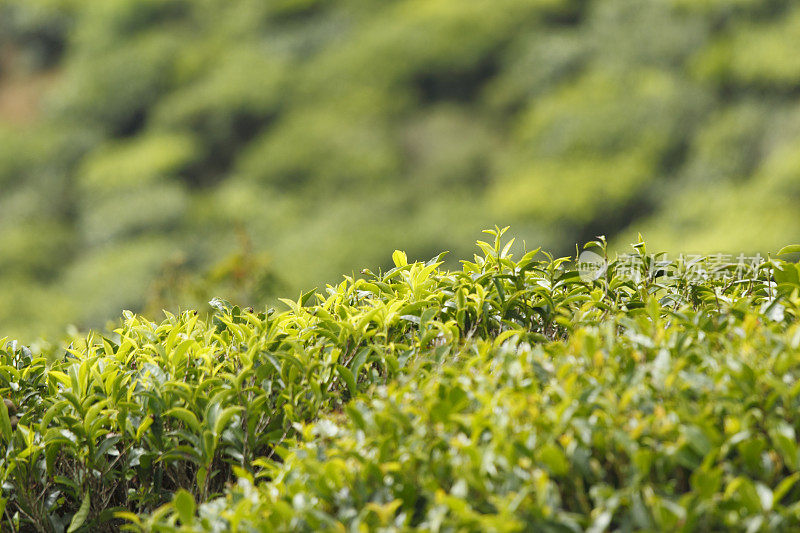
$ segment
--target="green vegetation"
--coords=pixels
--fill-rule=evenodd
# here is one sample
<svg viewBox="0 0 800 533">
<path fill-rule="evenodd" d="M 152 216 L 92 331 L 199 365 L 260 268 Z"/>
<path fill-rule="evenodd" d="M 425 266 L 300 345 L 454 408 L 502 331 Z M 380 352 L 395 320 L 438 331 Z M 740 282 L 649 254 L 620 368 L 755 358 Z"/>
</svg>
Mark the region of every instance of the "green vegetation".
<svg viewBox="0 0 800 533">
<path fill-rule="evenodd" d="M 408 261 L 405 252 L 394 252 L 392 269 L 303 294 L 283 312 L 246 309 L 214 299 L 210 316 L 188 311 L 156 323 L 128 312 L 114 331 L 74 338 L 66 351 L 36 352 L 12 342 L 0 342 L 0 421 L 3 530 L 100 531 L 125 526 L 134 531 L 227 531 L 404 529 L 497 531 L 722 530 L 774 531 L 800 528 L 800 394 L 800 264 L 773 257 L 744 269 L 709 257 L 671 260 L 649 254 L 640 240 L 631 255 L 611 259 L 606 270 L 587 271 L 568 259 L 524 250 L 516 260 L 500 229 L 491 242 L 478 242 L 481 253 L 452 271 L 443 267 L 441 255 L 425 263 Z M 584 247 L 608 256 L 604 238 Z M 800 252 L 800 246 L 789 246 L 778 257 Z"/>
<path fill-rule="evenodd" d="M 42 335 L 58 341 L 70 322 L 80 328 L 97 327 L 124 308 L 149 313 L 201 306 L 214 294 L 249 305 L 335 280 L 341 272 L 386 266 L 384 250 L 400 248 L 419 258 L 447 248 L 458 257 L 470 253 L 465 244 L 484 226 L 513 223 L 522 238 L 565 254 L 564 245 L 606 233 L 615 249 L 634 239 L 636 227 L 661 249 L 691 252 L 767 252 L 800 236 L 800 134 L 798 117 L 800 6 L 789 0 L 399 0 L 378 2 L 361 0 L 107 0 L 6 0 L 0 4 L 0 328 L 27 343 Z"/>
</svg>

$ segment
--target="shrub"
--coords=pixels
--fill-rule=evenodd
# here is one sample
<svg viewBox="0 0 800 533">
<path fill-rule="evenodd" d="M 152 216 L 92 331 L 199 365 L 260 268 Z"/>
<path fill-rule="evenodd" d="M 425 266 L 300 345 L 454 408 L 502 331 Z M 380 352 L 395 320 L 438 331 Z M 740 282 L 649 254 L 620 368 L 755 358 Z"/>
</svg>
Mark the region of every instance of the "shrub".
<svg viewBox="0 0 800 533">
<path fill-rule="evenodd" d="M 684 529 L 715 529 L 745 525 L 753 530 L 798 527 L 800 486 L 796 378 L 800 371 L 800 266 L 773 258 L 738 273 L 711 257 L 670 261 L 649 255 L 641 240 L 630 257 L 619 257 L 596 274 L 533 249 L 515 260 L 501 230 L 493 230 L 494 242 L 478 242 L 482 253 L 452 272 L 441 268 L 441 255 L 427 262 L 408 262 L 405 253 L 394 252 L 392 269 L 303 294 L 284 311 L 243 309 L 214 298 L 210 317 L 190 311 L 168 315 L 160 325 L 128 312 L 113 331 L 74 338 L 67 350 L 31 350 L 11 342 L 0 342 L 0 423 L 3 520 L 14 529 L 93 531 L 120 527 L 148 531 L 399 528 L 515 530 Z M 587 244 L 606 257 L 604 239 Z"/>
</svg>

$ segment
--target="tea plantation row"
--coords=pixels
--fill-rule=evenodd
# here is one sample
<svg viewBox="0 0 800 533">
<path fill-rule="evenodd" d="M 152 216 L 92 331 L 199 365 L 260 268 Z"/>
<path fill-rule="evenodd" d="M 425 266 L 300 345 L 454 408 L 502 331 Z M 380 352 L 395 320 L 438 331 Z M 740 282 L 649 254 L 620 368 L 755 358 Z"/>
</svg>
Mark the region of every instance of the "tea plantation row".
<svg viewBox="0 0 800 533">
<path fill-rule="evenodd" d="M 426 263 L 408 263 L 404 253 L 394 252 L 395 268 L 304 294 L 284 312 L 245 310 L 218 299 L 209 318 L 188 311 L 155 323 L 127 312 L 115 331 L 73 339 L 68 350 L 37 353 L 6 339 L 0 344 L 2 531 L 132 531 L 420 530 L 433 531 L 776 530 L 800 527 L 800 264 L 773 258 L 743 267 L 711 257 L 672 260 L 648 254 L 642 241 L 628 257 L 619 257 L 588 272 L 534 249 L 514 260 L 499 228 L 457 272 L 439 269 L 441 256 Z M 604 258 L 606 245 L 602 239 L 587 245 Z"/>
</svg>

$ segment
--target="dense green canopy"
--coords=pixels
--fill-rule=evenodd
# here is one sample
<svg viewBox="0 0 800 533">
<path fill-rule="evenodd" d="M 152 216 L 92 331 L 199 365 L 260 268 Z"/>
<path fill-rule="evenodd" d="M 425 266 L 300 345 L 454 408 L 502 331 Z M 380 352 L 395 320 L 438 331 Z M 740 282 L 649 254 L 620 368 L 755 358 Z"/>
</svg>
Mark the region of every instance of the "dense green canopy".
<svg viewBox="0 0 800 533">
<path fill-rule="evenodd" d="M 160 324 L 129 312 L 113 331 L 71 337 L 69 348 L 37 351 L 0 338 L 0 518 L 3 530 L 80 533 L 118 531 L 123 524 L 141 533 L 293 531 L 565 532 L 640 531 L 798 531 L 800 517 L 800 264 L 776 259 L 724 266 L 715 255 L 671 262 L 648 253 L 643 241 L 624 259 L 606 261 L 605 242 L 590 243 L 604 270 L 532 250 L 515 257 L 501 231 L 494 230 L 476 255 L 449 271 L 437 256 L 426 263 L 410 262 L 403 251 L 392 254 L 394 267 L 282 302 L 279 310 L 244 308 L 214 298 L 211 316 L 191 311 L 168 315 Z M 800 252 L 799 244 L 782 251 Z"/>
<path fill-rule="evenodd" d="M 635 227 L 662 249 L 700 251 L 768 251 L 800 235 L 800 54 L 800 7 L 787 0 L 388 0 L 247 0 L 9 0 L 0 5 L 0 329 L 29 340 L 39 334 L 59 335 L 65 324 L 97 325 L 120 310 L 194 305 L 222 293 L 245 303 L 335 280 L 341 273 L 387 264 L 386 249 L 405 248 L 412 257 L 427 257 L 444 248 L 461 255 L 482 226 L 511 222 L 521 237 L 554 248 L 602 233 L 628 243 Z"/>
</svg>

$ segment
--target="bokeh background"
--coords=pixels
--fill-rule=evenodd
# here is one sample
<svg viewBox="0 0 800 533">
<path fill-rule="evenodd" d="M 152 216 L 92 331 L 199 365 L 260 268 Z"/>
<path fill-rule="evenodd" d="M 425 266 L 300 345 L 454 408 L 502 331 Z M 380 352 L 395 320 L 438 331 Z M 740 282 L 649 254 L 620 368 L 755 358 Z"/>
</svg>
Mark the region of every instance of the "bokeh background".
<svg viewBox="0 0 800 533">
<path fill-rule="evenodd" d="M 800 3 L 788 0 L 6 0 L 0 3 L 0 334 L 31 341 L 42 335 L 56 341 L 70 323 L 82 328 L 101 326 L 124 308 L 158 314 L 161 308 L 200 306 L 214 294 L 256 306 L 370 268 L 386 266 L 395 247 L 424 260 L 448 249 L 453 259 L 470 255 L 481 228 L 509 224 L 520 241 L 568 255 L 577 243 L 603 233 L 620 249 L 642 232 L 653 250 L 764 253 L 800 239 Z"/>
</svg>

